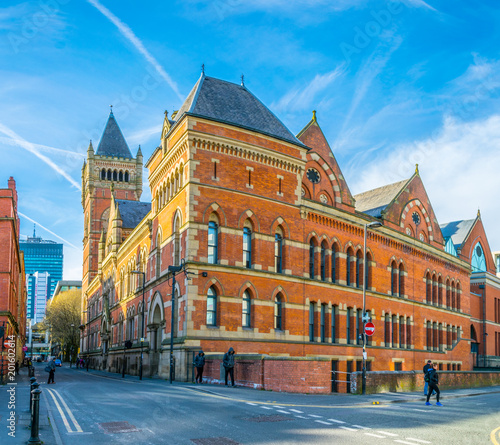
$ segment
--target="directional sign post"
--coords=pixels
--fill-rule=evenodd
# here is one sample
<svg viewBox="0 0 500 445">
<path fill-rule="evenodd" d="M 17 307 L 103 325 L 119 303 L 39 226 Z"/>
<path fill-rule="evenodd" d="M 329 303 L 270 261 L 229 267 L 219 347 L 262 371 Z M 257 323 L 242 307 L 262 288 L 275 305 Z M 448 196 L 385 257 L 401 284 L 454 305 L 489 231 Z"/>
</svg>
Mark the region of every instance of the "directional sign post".
<svg viewBox="0 0 500 445">
<path fill-rule="evenodd" d="M 375 327 L 373 323 L 371 322 L 367 323 L 366 322 L 364 330 L 366 335 L 371 336 L 373 335 L 375 331 Z"/>
</svg>

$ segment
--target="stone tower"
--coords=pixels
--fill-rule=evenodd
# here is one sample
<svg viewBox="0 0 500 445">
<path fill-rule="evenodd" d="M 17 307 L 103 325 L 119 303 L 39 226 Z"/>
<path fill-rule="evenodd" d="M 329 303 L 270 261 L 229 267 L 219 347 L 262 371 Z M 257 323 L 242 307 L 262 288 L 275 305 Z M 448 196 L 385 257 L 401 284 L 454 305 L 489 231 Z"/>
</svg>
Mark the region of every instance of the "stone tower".
<svg viewBox="0 0 500 445">
<path fill-rule="evenodd" d="M 83 262 L 82 290 L 84 293 L 88 285 L 96 275 L 98 271 L 98 257 L 99 243 L 103 230 L 107 230 L 112 196 L 116 199 L 139 201 L 142 193 L 142 178 L 143 158 L 140 146 L 134 159 L 111 110 L 107 123 L 95 154 L 92 142 L 90 142 L 87 153 L 87 159 L 82 168 L 82 205 L 84 213 Z"/>
</svg>

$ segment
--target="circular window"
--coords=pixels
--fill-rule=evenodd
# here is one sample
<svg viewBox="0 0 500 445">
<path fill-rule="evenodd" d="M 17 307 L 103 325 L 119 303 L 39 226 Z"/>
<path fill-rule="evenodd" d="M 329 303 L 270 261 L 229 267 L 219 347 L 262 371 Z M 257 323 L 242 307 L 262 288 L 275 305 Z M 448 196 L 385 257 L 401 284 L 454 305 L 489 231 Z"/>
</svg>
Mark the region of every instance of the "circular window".
<svg viewBox="0 0 500 445">
<path fill-rule="evenodd" d="M 415 211 L 412 215 L 412 219 L 415 224 L 416 225 L 418 226 L 419 225 L 421 220 L 419 214 L 416 212 Z"/>
<path fill-rule="evenodd" d="M 325 204 L 328 203 L 328 199 L 326 195 L 325 194 L 321 194 L 320 197 L 320 201 Z"/>
<path fill-rule="evenodd" d="M 406 229 L 406 234 L 410 236 L 412 235 L 412 232 L 410 228 L 408 226 Z"/>
<path fill-rule="evenodd" d="M 483 256 L 482 255 L 482 250 L 480 246 L 478 245 L 476 248 L 476 255 L 479 257 Z"/>
<path fill-rule="evenodd" d="M 422 233 L 421 232 L 419 237 L 421 241 L 425 241 L 425 235 Z"/>
<path fill-rule="evenodd" d="M 310 168 L 309 170 L 308 168 L 306 175 L 310 182 L 311 181 L 313 183 L 319 183 L 320 181 L 320 176 L 319 172 L 315 169 L 314 168 Z"/>
</svg>

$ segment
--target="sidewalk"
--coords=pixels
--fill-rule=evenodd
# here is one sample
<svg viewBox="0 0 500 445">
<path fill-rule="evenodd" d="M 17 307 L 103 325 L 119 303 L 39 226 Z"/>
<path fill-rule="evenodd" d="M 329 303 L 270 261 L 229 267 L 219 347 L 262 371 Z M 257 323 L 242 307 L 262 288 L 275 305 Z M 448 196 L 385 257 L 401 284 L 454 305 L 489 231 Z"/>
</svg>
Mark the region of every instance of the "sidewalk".
<svg viewBox="0 0 500 445">
<path fill-rule="evenodd" d="M 29 404 L 30 394 L 30 379 L 28 375 L 28 368 L 21 368 L 20 373 L 16 378 L 15 384 L 9 384 L 0 386 L 0 423 L 1 427 L 0 436 L 0 443 L 5 444 L 26 444 L 31 437 Z M 51 425 L 50 427 L 49 416 L 47 409 L 47 404 L 45 398 L 48 394 L 44 394 L 44 385 L 39 386 L 42 391 L 40 402 L 39 431 L 39 439 L 46 444 L 56 444 L 56 440 Z M 13 437 L 8 434 L 10 431 L 7 427 L 12 424 L 9 420 L 11 411 L 15 411 L 15 436 Z M 35 376 L 39 383 L 45 382 L 46 376 L 41 374 L 44 368 L 35 367 Z M 15 402 L 15 408 L 9 408 L 9 402 L 12 396 L 7 391 L 11 388 L 15 388 L 15 396 L 13 395 Z"/>
</svg>

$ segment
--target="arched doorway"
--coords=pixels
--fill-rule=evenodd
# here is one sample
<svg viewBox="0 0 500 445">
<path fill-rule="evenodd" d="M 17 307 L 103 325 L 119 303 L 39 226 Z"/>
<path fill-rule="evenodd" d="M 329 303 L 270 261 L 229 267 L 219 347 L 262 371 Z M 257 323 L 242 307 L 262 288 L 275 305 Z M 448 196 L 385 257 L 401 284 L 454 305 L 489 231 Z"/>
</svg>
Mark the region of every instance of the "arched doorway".
<svg viewBox="0 0 500 445">
<path fill-rule="evenodd" d="M 162 333 L 162 316 L 161 312 L 160 305 L 156 305 L 153 312 L 152 321 L 148 327 L 150 332 L 150 376 L 157 375 L 158 373 L 160 355 L 161 351 Z"/>
</svg>

